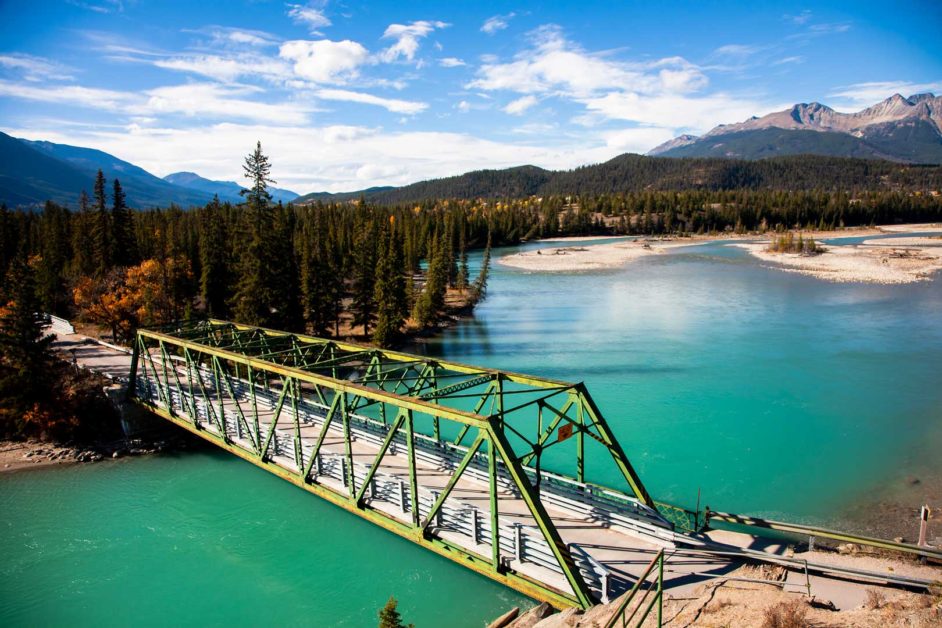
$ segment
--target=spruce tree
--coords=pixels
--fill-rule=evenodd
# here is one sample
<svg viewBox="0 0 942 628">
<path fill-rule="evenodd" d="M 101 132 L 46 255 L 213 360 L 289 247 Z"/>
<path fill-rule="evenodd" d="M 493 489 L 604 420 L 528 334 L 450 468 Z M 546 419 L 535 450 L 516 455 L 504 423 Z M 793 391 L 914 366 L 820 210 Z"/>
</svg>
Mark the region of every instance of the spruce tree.
<svg viewBox="0 0 942 628">
<path fill-rule="evenodd" d="M 383 229 L 380 234 L 379 252 L 376 268 L 376 281 L 374 295 L 377 311 L 377 319 L 373 334 L 373 342 L 380 346 L 388 346 L 397 336 L 404 321 L 403 310 L 403 303 L 405 299 L 405 288 L 401 265 L 401 256 L 396 252 L 397 242 L 394 234 L 387 229 Z"/>
<path fill-rule="evenodd" d="M 376 277 L 376 257 L 377 245 L 376 230 L 372 220 L 367 220 L 360 225 L 355 242 L 353 253 L 354 258 L 352 296 L 351 310 L 353 317 L 353 326 L 362 326 L 364 335 L 367 335 L 376 315 L 375 287 Z"/>
<path fill-rule="evenodd" d="M 277 183 L 270 177 L 271 171 L 271 165 L 267 156 L 263 154 L 261 145 L 259 140 L 255 150 L 245 158 L 243 168 L 245 177 L 251 181 L 251 187 L 241 190 L 240 194 L 245 197 L 246 203 L 251 207 L 256 208 L 267 207 L 272 198 L 267 185 Z"/>
<path fill-rule="evenodd" d="M 99 168 L 94 186 L 94 207 L 91 231 L 91 253 L 93 273 L 100 277 L 105 275 L 112 266 L 113 243 L 111 218 L 107 210 L 106 187 L 106 182 L 103 172 Z"/>
<path fill-rule="evenodd" d="M 216 195 L 200 214 L 199 235 L 200 293 L 207 315 L 217 318 L 228 318 L 228 288 L 230 284 L 230 264 L 227 233 L 227 222 L 223 214 L 223 210 Z"/>
<path fill-rule="evenodd" d="M 113 245 L 112 258 L 115 264 L 119 266 L 130 266 L 136 264 L 138 260 L 133 221 L 133 214 L 126 204 L 126 197 L 119 180 L 115 177 L 113 185 L 111 220 L 111 227 L 113 235 L 112 241 Z"/>
<path fill-rule="evenodd" d="M 267 189 L 269 183 L 275 183 L 270 177 L 271 167 L 267 157 L 262 153 L 260 141 L 255 150 L 245 158 L 244 176 L 250 180 L 252 186 L 241 191 L 246 200 L 245 208 L 240 219 L 240 241 L 244 243 L 240 250 L 237 282 L 232 302 L 233 313 L 237 321 L 251 325 L 270 326 L 276 316 L 274 309 L 276 298 L 275 275 L 278 271 L 274 246 L 274 220 L 270 205 L 271 196 Z"/>
<path fill-rule="evenodd" d="M 391 596 L 383 608 L 379 612 L 379 620 L 378 628 L 414 628 L 414 625 L 410 623 L 408 626 L 404 625 L 400 614 L 397 609 L 398 603 L 396 599 Z"/>
<path fill-rule="evenodd" d="M 53 359 L 49 348 L 53 338 L 49 336 L 43 336 L 43 322 L 40 312 L 41 305 L 37 297 L 33 271 L 22 255 L 13 260 L 4 279 L 0 303 L 0 431 L 9 434 L 20 434 L 24 428 L 24 417 L 35 404 L 50 399 L 50 374 L 53 369 Z"/>
<path fill-rule="evenodd" d="M 458 271 L 456 279 L 456 288 L 463 292 L 467 290 L 469 277 L 468 258 L 466 247 L 466 231 L 464 223 L 462 222 L 459 233 L 459 262 Z"/>
<path fill-rule="evenodd" d="M 79 198 L 79 211 L 77 215 L 73 216 L 71 269 L 74 275 L 81 276 L 90 276 L 94 274 L 95 267 L 94 258 L 92 251 L 94 238 L 94 226 L 95 215 L 92 211 L 87 193 L 83 189 Z"/>
</svg>

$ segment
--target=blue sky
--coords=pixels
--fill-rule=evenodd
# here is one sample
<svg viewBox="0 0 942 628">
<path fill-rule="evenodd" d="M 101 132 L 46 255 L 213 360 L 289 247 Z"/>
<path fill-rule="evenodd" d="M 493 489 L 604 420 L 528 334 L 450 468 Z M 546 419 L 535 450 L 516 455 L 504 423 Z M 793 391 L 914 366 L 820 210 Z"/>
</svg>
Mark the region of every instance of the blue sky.
<svg viewBox="0 0 942 628">
<path fill-rule="evenodd" d="M 820 101 L 843 111 L 858 110 L 895 93 L 942 92 L 942 2 L 816 2 L 812 3 L 650 2 L 509 3 L 463 2 L 316 2 L 300 4 L 260 0 L 241 2 L 156 2 L 121 0 L 0 1 L 0 129 L 17 136 L 100 148 L 161 176 L 186 169 L 214 179 L 238 180 L 242 157 L 259 139 L 272 159 L 278 185 L 303 193 L 318 190 L 343 191 L 456 174 L 473 169 L 528 164 L 564 169 L 601 161 L 625 152 L 643 152 L 681 133 L 702 133 L 715 126 L 782 109 L 796 102 Z"/>
</svg>

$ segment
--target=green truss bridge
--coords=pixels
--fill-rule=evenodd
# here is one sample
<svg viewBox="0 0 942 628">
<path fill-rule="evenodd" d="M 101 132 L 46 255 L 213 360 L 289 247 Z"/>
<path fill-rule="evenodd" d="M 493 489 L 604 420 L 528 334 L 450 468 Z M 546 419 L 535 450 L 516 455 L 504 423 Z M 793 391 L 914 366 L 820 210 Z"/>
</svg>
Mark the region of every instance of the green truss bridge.
<svg viewBox="0 0 942 628">
<path fill-rule="evenodd" d="M 671 565 L 671 579 L 681 584 L 727 572 L 731 553 L 703 551 L 708 540 L 698 533 L 703 524 L 695 514 L 653 501 L 584 384 L 564 382 L 210 319 L 138 331 L 133 348 L 128 398 L 168 420 L 314 494 L 468 568 L 558 608 L 590 606 L 607 601 L 639 584 L 646 566 L 665 549 L 682 558 Z M 617 486 L 605 487 L 586 481 L 588 462 L 594 476 L 608 464 L 608 475 L 620 478 Z"/>
</svg>

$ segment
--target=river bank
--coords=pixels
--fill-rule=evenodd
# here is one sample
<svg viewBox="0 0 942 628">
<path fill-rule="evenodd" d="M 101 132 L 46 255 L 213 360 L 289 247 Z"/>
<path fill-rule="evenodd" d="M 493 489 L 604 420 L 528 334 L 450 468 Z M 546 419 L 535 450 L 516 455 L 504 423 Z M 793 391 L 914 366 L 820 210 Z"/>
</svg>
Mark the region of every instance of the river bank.
<svg viewBox="0 0 942 628">
<path fill-rule="evenodd" d="M 824 626 L 839 628 L 884 628 L 888 626 L 931 627 L 942 623 L 942 596 L 939 591 L 920 593 L 885 587 L 848 582 L 839 583 L 834 592 L 856 589 L 864 596 L 850 607 L 839 608 L 831 598 L 831 592 L 808 595 L 806 591 L 785 585 L 786 571 L 781 567 L 766 565 L 746 565 L 684 593 L 665 592 L 663 608 L 663 626 L 733 626 L 745 628 Z M 583 612 L 572 608 L 556 614 L 544 604 L 522 613 L 515 608 L 489 624 L 488 628 L 587 628 L 605 625 L 614 616 L 626 595 Z M 913 572 L 911 561 L 879 559 L 880 567 L 899 573 Z M 861 569 L 874 568 L 875 559 L 860 556 L 846 559 L 847 564 Z M 652 611 L 642 626 L 657 626 L 656 613 Z M 942 575 L 942 569 L 936 567 L 923 570 L 937 577 Z M 629 606 L 629 612 L 638 605 L 633 601 Z"/>
<path fill-rule="evenodd" d="M 905 238 L 911 251 L 904 254 L 886 250 L 894 245 L 877 240 L 867 248 L 824 246 L 825 255 L 810 257 L 795 255 L 767 253 L 768 234 L 742 234 L 727 233 L 684 237 L 650 237 L 586 246 L 561 246 L 521 252 L 498 258 L 498 265 L 533 272 L 574 272 L 616 268 L 645 257 L 669 253 L 674 249 L 702 244 L 756 238 L 757 242 L 736 244 L 763 261 L 776 262 L 799 272 L 834 281 L 866 281 L 882 283 L 906 283 L 923 280 L 942 267 L 942 247 L 933 248 L 938 243 L 927 238 Z M 810 231 L 803 234 L 816 240 L 866 237 L 942 229 L 940 223 L 851 228 L 834 231 Z M 552 243 L 560 240 L 545 240 Z"/>
<path fill-rule="evenodd" d="M 65 467 L 73 465 L 88 464 L 127 457 L 152 455 L 194 448 L 198 443 L 182 432 L 179 436 L 171 435 L 167 438 L 153 440 L 139 439 L 130 439 L 100 444 L 63 444 L 32 439 L 23 441 L 0 440 L 0 475 L 22 471 Z"/>
<path fill-rule="evenodd" d="M 910 243 L 905 245 L 881 241 L 867 240 L 863 245 L 819 245 L 820 252 L 813 255 L 774 252 L 769 250 L 769 242 L 741 243 L 734 245 L 748 251 L 754 258 L 777 265 L 775 267 L 787 272 L 795 272 L 831 282 L 858 282 L 884 284 L 904 284 L 930 280 L 937 271 L 942 270 L 942 247 L 923 243 L 929 238 L 902 238 Z"/>
</svg>

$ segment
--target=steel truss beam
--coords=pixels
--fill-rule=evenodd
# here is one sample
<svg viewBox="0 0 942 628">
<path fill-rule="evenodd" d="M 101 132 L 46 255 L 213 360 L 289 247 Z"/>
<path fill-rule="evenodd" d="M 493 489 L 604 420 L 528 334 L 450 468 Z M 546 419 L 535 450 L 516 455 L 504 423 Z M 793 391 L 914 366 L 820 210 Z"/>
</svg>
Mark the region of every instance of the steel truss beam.
<svg viewBox="0 0 942 628">
<path fill-rule="evenodd" d="M 543 452 L 574 437 L 574 476 L 584 482 L 586 443 L 604 450 L 624 479 L 627 496 L 654 508 L 650 497 L 584 385 L 471 366 L 348 343 L 212 320 L 177 324 L 154 330 L 139 330 L 134 347 L 128 397 L 231 452 L 381 526 L 520 591 L 558 607 L 589 607 L 596 602 L 539 496 Z M 501 483 L 508 479 L 524 503 L 572 591 L 561 590 L 508 567 L 498 541 Z M 490 497 L 491 555 L 487 557 L 443 539 L 437 532 L 436 517 L 473 461 L 476 469 L 487 473 Z M 409 516 L 406 522 L 372 506 L 372 480 L 394 442 L 404 443 L 408 462 Z M 421 516 L 416 452 L 418 438 L 463 455 L 429 509 Z M 354 422 L 363 422 L 366 410 L 377 412 L 375 429 L 385 429 L 380 447 L 359 487 L 352 447 Z M 319 481 L 318 460 L 329 431 L 342 430 L 344 482 L 343 491 Z M 301 406 L 313 402 L 325 409 L 313 448 L 305 452 Z M 291 469 L 276 457 L 286 435 L 291 434 Z M 257 390 L 269 393 L 269 409 L 261 422 Z M 201 420 L 197 415 L 197 399 L 207 415 Z M 460 445 L 469 432 L 473 440 L 469 447 Z M 420 422 L 419 416 L 431 420 L 431 426 Z"/>
</svg>

